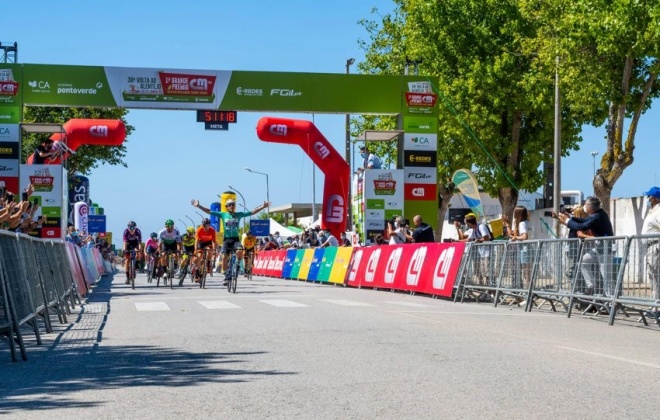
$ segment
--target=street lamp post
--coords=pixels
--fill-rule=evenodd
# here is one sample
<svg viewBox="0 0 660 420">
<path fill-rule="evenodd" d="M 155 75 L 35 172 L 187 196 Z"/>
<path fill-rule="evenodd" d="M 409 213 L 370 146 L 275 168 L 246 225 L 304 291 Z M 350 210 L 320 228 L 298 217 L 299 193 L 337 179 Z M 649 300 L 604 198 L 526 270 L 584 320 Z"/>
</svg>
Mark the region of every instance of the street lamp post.
<svg viewBox="0 0 660 420">
<path fill-rule="evenodd" d="M 270 208 L 269 189 L 268 174 L 252 170 L 252 169 L 245 167 L 247 168 L 243 168 L 249 172 L 259 174 L 265 176 L 266 180 L 267 198 L 268 205 L 267 210 L 267 214 L 270 219 Z"/>
<path fill-rule="evenodd" d="M 596 151 L 593 151 L 590 153 L 593 159 L 593 175 L 594 179 L 596 175 L 596 163 L 595 165 L 596 156 L 600 153 Z"/>
<path fill-rule="evenodd" d="M 347 113 L 345 117 L 345 158 L 347 163 L 351 169 L 351 162 L 350 131 L 350 114 Z M 348 230 L 351 229 L 352 223 L 351 206 L 351 200 L 350 187 L 348 196 L 349 198 L 349 202 L 347 206 L 347 225 L 346 229 Z M 349 58 L 346 62 L 346 75 L 350 74 L 350 66 L 355 63 L 355 58 Z"/>
<path fill-rule="evenodd" d="M 183 220 L 179 218 L 178 220 L 186 227 L 187 230 L 187 223 L 183 221 Z"/>
<path fill-rule="evenodd" d="M 196 225 L 192 218 L 187 215 L 185 217 L 189 219 L 190 220 L 193 227 L 194 229 L 196 226 Z"/>
</svg>

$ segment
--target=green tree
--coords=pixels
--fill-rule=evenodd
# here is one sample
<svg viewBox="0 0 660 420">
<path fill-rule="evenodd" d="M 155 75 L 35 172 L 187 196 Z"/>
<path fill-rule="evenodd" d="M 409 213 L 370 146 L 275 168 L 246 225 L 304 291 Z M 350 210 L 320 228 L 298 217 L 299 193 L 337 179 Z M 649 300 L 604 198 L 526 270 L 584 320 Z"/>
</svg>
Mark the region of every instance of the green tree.
<svg viewBox="0 0 660 420">
<path fill-rule="evenodd" d="M 652 101 L 660 95 L 660 85 L 657 80 L 660 69 L 660 3 L 656 1 L 627 0 L 552 0 L 541 2 L 531 0 L 522 2 L 523 14 L 539 22 L 539 36 L 534 47 L 539 53 L 540 61 L 551 63 L 557 55 L 561 58 L 560 73 L 563 95 L 573 106 L 573 111 L 595 126 L 605 125 L 605 151 L 600 162 L 600 166 L 593 181 L 594 191 L 608 212 L 612 189 L 617 181 L 634 160 L 635 136 L 640 118 L 650 108 Z"/>
<path fill-rule="evenodd" d="M 126 127 L 126 134 L 127 140 L 134 127 L 128 124 L 125 119 L 128 111 L 122 108 L 68 108 L 46 107 L 25 107 L 23 121 L 29 123 L 58 123 L 63 124 L 72 118 L 91 119 L 121 119 Z M 77 172 L 88 176 L 94 169 L 103 164 L 128 166 L 123 160 L 126 155 L 126 139 L 123 144 L 119 146 L 96 146 L 84 145 L 78 148 L 75 153 L 67 158 L 66 166 L 69 174 Z M 21 152 L 24 159 L 30 156 L 44 138 L 51 134 L 31 134 L 23 139 Z"/>
<path fill-rule="evenodd" d="M 530 46 L 537 35 L 538 23 L 522 15 L 517 0 L 493 1 L 485 0 L 443 0 L 432 2 L 421 0 L 394 0 L 397 6 L 392 15 L 382 16 L 382 24 L 363 22 L 371 36 L 371 43 L 365 43 L 367 61 L 361 67 L 366 72 L 400 72 L 407 59 L 420 62 L 420 73 L 439 77 L 440 112 L 439 121 L 439 179 L 443 181 L 457 169 L 464 167 L 472 169 L 485 192 L 498 197 L 505 214 L 511 215 L 519 196 L 519 189 L 536 190 L 543 184 L 543 175 L 539 169 L 542 162 L 552 160 L 554 105 L 553 89 L 554 67 L 544 67 Z M 563 150 L 575 148 L 578 141 L 581 123 L 568 112 L 562 114 L 563 126 Z M 572 104 L 566 103 L 564 109 L 569 110 Z"/>
</svg>

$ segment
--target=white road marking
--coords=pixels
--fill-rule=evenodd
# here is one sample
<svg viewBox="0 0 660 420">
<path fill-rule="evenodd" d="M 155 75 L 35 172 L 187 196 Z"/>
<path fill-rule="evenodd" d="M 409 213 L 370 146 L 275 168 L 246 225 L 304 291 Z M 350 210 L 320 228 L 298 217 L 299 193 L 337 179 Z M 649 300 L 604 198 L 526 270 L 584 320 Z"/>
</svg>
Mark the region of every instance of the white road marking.
<svg viewBox="0 0 660 420">
<path fill-rule="evenodd" d="M 167 311 L 171 310 L 169 306 L 164 302 L 136 302 L 135 305 L 137 311 Z"/>
<path fill-rule="evenodd" d="M 239 306 L 227 301 L 200 301 L 197 303 L 199 303 L 208 309 L 240 309 L 240 306 Z"/>
<path fill-rule="evenodd" d="M 320 301 L 326 302 L 342 306 L 363 307 L 371 307 L 375 306 L 375 305 L 367 303 L 355 301 L 346 300 L 338 299 L 337 300 L 331 299 L 320 299 Z"/>
<path fill-rule="evenodd" d="M 287 300 L 261 300 L 259 301 L 276 307 L 308 307 L 308 305 Z"/>
<path fill-rule="evenodd" d="M 382 301 L 382 303 L 390 304 L 408 307 L 417 307 L 422 308 L 427 307 L 429 306 L 424 304 L 411 302 L 393 301 Z"/>
<path fill-rule="evenodd" d="M 658 369 L 660 369 L 660 365 L 646 362 L 643 362 L 631 359 L 599 353 L 580 349 L 561 346 L 557 346 L 558 348 L 570 351 L 573 351 L 591 355 L 619 361 L 638 365 Z"/>
</svg>

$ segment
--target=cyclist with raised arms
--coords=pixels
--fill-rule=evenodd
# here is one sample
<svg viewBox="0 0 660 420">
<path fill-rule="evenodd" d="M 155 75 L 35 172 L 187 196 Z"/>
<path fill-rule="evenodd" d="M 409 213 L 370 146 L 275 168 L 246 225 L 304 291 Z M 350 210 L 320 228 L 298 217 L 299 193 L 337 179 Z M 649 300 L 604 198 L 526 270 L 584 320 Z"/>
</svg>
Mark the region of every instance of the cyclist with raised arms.
<svg viewBox="0 0 660 420">
<path fill-rule="evenodd" d="M 199 278 L 201 263 L 204 259 L 203 256 L 203 252 L 209 252 L 210 249 L 209 261 L 212 260 L 213 253 L 217 248 L 216 235 L 216 231 L 211 225 L 210 219 L 204 218 L 202 221 L 202 225 L 196 230 L 195 241 L 196 257 L 195 261 L 197 269 L 196 272 L 196 281 L 199 281 Z"/>
<path fill-rule="evenodd" d="M 161 247 L 161 255 L 159 263 L 161 268 L 166 272 L 167 262 L 167 254 L 168 252 L 177 254 L 180 253 L 180 248 L 182 240 L 179 231 L 174 226 L 173 220 L 169 219 L 165 221 L 165 228 L 160 231 L 158 235 L 160 247 Z"/>
<path fill-rule="evenodd" d="M 139 250 L 140 244 L 142 240 L 141 232 L 134 221 L 130 221 L 127 226 L 123 233 L 123 249 L 125 264 L 126 279 L 125 284 L 130 284 L 130 267 L 131 259 L 130 257 L 131 251 L 135 250 L 137 253 Z"/>
<path fill-rule="evenodd" d="M 266 201 L 251 212 L 235 212 L 236 203 L 234 199 L 227 200 L 226 204 L 227 212 L 221 212 L 213 211 L 201 205 L 197 199 L 192 199 L 191 204 L 206 213 L 218 217 L 222 223 L 224 231 L 224 238 L 222 248 L 223 257 L 222 264 L 223 271 L 225 275 L 225 285 L 229 278 L 228 266 L 230 250 L 236 250 L 236 255 L 239 260 L 243 259 L 243 254 L 239 234 L 239 223 L 242 218 L 257 214 L 264 209 L 268 207 L 270 203 Z"/>
</svg>

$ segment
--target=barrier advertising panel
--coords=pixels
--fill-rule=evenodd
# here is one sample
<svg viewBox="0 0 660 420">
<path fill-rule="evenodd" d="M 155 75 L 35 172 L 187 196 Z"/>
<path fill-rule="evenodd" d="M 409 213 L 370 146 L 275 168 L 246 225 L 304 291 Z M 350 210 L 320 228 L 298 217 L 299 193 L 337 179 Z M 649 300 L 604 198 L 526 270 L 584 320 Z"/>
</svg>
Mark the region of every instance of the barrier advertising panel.
<svg viewBox="0 0 660 420">
<path fill-rule="evenodd" d="M 354 250 L 359 248 L 343 247 L 337 248 L 336 253 L 328 281 L 332 283 L 343 284 L 345 279 L 347 270 Z"/>
<path fill-rule="evenodd" d="M 307 280 L 309 272 L 314 255 L 314 249 L 304 249 L 303 259 L 302 259 L 299 272 L 297 278 L 300 280 Z"/>
<path fill-rule="evenodd" d="M 319 271 L 316 277 L 316 281 L 328 282 L 336 256 L 338 248 L 334 247 L 327 247 L 324 252 L 321 259 Z"/>
</svg>

